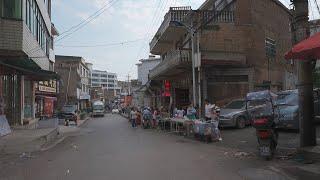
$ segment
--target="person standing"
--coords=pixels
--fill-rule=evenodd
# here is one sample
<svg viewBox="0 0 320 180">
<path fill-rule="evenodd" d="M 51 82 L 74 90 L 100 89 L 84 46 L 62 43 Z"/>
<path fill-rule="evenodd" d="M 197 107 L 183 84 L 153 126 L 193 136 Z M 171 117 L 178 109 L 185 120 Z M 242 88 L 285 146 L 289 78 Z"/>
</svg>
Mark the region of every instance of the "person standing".
<svg viewBox="0 0 320 180">
<path fill-rule="evenodd" d="M 193 106 L 193 104 L 190 104 L 187 109 L 187 115 L 188 119 L 193 120 L 197 119 L 196 118 L 196 115 L 197 111 L 196 110 Z"/>
<path fill-rule="evenodd" d="M 212 105 L 211 108 L 211 120 L 214 125 L 214 130 L 213 132 L 216 139 L 216 140 L 221 141 L 222 141 L 221 133 L 219 129 L 219 120 L 220 108 L 218 106 L 214 105 Z"/>
<path fill-rule="evenodd" d="M 156 128 L 157 124 L 157 120 L 159 112 L 156 107 L 155 109 L 154 107 L 153 116 L 153 120 L 152 124 L 153 128 Z"/>
<path fill-rule="evenodd" d="M 212 116 L 212 106 L 208 99 L 206 99 L 205 102 L 205 120 L 207 121 L 211 120 Z"/>
<path fill-rule="evenodd" d="M 131 108 L 130 117 L 133 129 L 134 128 L 136 128 L 137 111 L 136 113 L 135 108 Z"/>
</svg>

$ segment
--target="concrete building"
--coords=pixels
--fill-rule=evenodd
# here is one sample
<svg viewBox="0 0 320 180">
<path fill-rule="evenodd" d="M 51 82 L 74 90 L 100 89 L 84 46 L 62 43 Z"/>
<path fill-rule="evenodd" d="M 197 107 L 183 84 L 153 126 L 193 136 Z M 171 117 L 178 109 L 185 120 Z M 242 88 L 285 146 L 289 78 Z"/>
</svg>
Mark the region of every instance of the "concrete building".
<svg viewBox="0 0 320 180">
<path fill-rule="evenodd" d="M 118 82 L 117 75 L 116 73 L 106 72 L 108 71 L 93 70 L 92 73 L 92 81 L 91 83 L 92 87 L 102 87 L 103 89 L 114 90 L 118 90 Z"/>
<path fill-rule="evenodd" d="M 85 110 L 89 106 L 90 100 L 90 89 L 91 85 L 89 84 L 90 80 L 90 76 L 91 72 L 87 65 L 86 61 L 81 57 L 71 56 L 64 56 L 58 55 L 56 57 L 55 70 L 61 78 L 60 92 L 58 95 L 58 108 L 62 108 L 61 107 L 66 104 L 77 105 L 80 110 Z"/>
<path fill-rule="evenodd" d="M 161 56 L 161 63 L 150 71 L 149 77 L 153 82 L 158 81 L 158 91 L 152 91 L 155 98 L 153 104 L 159 106 L 170 107 L 183 107 L 189 104 L 193 99 L 192 63 L 191 59 L 192 55 L 192 50 L 191 36 L 186 27 L 190 25 L 197 30 L 194 40 L 196 62 L 196 103 L 203 105 L 204 98 L 219 104 L 223 104 L 231 99 L 238 98 L 243 98 L 247 92 L 259 89 L 265 89 L 280 90 L 285 88 L 285 72 L 290 70 L 290 65 L 286 64 L 283 55 L 292 46 L 291 39 L 290 24 L 291 15 L 289 10 L 277 0 L 206 0 L 197 11 L 193 10 L 189 7 L 172 7 L 165 16 L 164 20 L 150 43 L 150 53 Z M 152 88 L 156 86 L 151 83 Z"/>
<path fill-rule="evenodd" d="M 161 58 L 156 58 L 156 56 L 152 55 L 150 55 L 148 59 L 141 59 L 137 65 L 138 77 L 138 82 L 137 86 L 134 87 L 136 88 L 132 88 L 132 102 L 134 106 L 139 107 L 147 106 L 151 106 L 152 96 L 152 95 L 148 90 L 148 88 L 150 84 L 149 75 L 150 71 L 156 67 L 161 61 Z"/>
<path fill-rule="evenodd" d="M 161 61 L 161 59 L 154 56 L 149 56 L 149 58 L 147 59 L 142 59 L 138 62 L 141 62 L 135 65 L 137 65 L 138 73 L 138 80 L 141 84 L 142 85 L 146 85 L 149 80 L 149 74 L 150 70 L 151 70 L 157 66 Z"/>
<path fill-rule="evenodd" d="M 42 97 L 50 100 L 51 106 L 55 98 L 55 89 L 54 85 L 55 73 L 52 73 L 55 60 L 54 52 L 53 48 L 54 38 L 58 33 L 51 21 L 51 0 L 0 0 L 0 90 L 0 96 L 1 100 L 5 105 L 5 114 L 10 124 L 14 125 L 29 124 L 37 121 L 36 114 L 41 114 L 45 113 L 41 107 L 41 100 L 36 100 L 37 97 Z M 52 115 L 53 106 L 50 110 Z M 44 114 L 48 116 L 51 114 Z"/>
<path fill-rule="evenodd" d="M 320 32 L 320 19 L 315 19 L 317 20 L 311 20 L 310 23 L 310 31 L 311 35 L 315 35 L 313 34 Z"/>
<path fill-rule="evenodd" d="M 91 86 L 96 89 L 100 87 L 103 91 L 104 97 L 106 101 L 113 100 L 116 96 L 120 94 L 121 89 L 118 85 L 118 83 L 117 74 L 115 73 L 104 71 L 97 70 L 93 70 L 92 72 L 91 79 Z"/>
</svg>

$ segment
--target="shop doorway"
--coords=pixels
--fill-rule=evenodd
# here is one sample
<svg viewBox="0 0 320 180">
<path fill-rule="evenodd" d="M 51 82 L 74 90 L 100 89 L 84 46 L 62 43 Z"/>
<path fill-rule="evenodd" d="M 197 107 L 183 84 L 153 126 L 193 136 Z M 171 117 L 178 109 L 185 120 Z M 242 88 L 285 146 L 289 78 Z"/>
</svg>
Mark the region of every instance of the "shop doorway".
<svg viewBox="0 0 320 180">
<path fill-rule="evenodd" d="M 187 107 L 190 103 L 189 94 L 189 90 L 187 89 L 182 89 L 176 88 L 175 91 L 175 97 L 176 107 L 178 108 L 182 108 Z"/>
<path fill-rule="evenodd" d="M 20 102 L 21 96 L 20 89 L 21 91 L 20 78 L 18 75 L 1 75 L 0 73 L 0 89 L 1 89 L 0 93 L 0 97 L 2 102 L 2 106 L 4 110 L 4 114 L 5 114 L 9 124 L 12 125 L 17 125 L 22 123 L 20 121 L 21 117 L 21 107 Z"/>
</svg>

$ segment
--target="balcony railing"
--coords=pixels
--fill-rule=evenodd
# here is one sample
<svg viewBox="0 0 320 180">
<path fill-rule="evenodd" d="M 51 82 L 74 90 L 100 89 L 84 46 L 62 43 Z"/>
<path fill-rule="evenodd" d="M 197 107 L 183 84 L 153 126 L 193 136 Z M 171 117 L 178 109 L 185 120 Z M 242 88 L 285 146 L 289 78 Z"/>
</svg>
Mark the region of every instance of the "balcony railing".
<svg viewBox="0 0 320 180">
<path fill-rule="evenodd" d="M 190 6 L 185 6 L 187 7 L 171 7 L 169 11 L 170 12 L 167 12 L 164 18 L 164 20 L 158 30 L 156 34 L 150 43 L 150 46 L 153 47 L 157 42 L 161 36 L 170 25 L 171 22 L 174 21 L 179 21 L 179 22 L 183 21 L 185 16 L 190 12 L 191 8 Z"/>
<path fill-rule="evenodd" d="M 191 60 L 189 57 L 189 51 L 185 50 L 174 50 L 167 53 L 167 54 L 160 64 L 150 71 L 150 78 L 153 79 L 169 71 L 172 71 L 173 69 L 178 67 L 178 66 L 187 64 L 192 61 Z"/>
<path fill-rule="evenodd" d="M 212 11 L 208 10 L 194 11 L 191 12 L 191 7 L 171 7 L 169 11 L 165 16 L 164 20 L 150 43 L 150 46 L 151 50 L 155 47 L 161 37 L 166 31 L 170 26 L 175 26 L 170 22 L 177 21 L 187 23 L 192 17 L 192 15 L 195 15 L 195 23 L 198 27 L 209 24 L 210 23 L 234 23 L 235 19 L 235 15 L 234 11 Z"/>
<path fill-rule="evenodd" d="M 208 11 L 200 11 L 198 15 L 200 19 L 200 24 L 215 23 L 233 23 L 235 20 L 235 15 L 234 11 L 212 11 L 206 10 Z"/>
</svg>

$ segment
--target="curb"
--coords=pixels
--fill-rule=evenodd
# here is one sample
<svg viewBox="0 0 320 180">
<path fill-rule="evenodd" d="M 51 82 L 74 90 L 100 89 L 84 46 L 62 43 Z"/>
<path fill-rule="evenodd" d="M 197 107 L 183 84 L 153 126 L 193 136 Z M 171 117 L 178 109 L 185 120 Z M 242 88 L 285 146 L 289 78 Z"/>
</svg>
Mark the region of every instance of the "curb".
<svg viewBox="0 0 320 180">
<path fill-rule="evenodd" d="M 314 147 L 310 147 L 302 148 L 298 149 L 298 154 L 299 154 L 303 155 L 305 159 L 312 160 L 320 161 L 320 146 L 316 146 Z"/>
<path fill-rule="evenodd" d="M 40 150 L 41 152 L 46 151 L 54 147 L 62 142 L 69 136 L 68 134 L 64 134 L 59 132 L 59 128 L 57 128 L 50 133 L 48 135 L 52 134 L 56 136 L 46 136 L 46 143 L 43 144 Z M 88 117 L 83 120 L 85 121 L 76 127 L 80 128 L 86 124 L 87 124 L 88 120 L 92 119 L 89 117 Z M 60 136 L 60 137 L 57 136 L 61 135 Z M 54 133 L 57 132 L 56 134 Z"/>
<path fill-rule="evenodd" d="M 59 144 L 63 141 L 64 141 L 67 136 L 62 135 L 60 139 L 59 137 L 57 140 L 50 143 L 48 143 L 47 147 L 45 143 L 40 150 L 40 151 L 44 152 L 42 151 L 46 151 L 54 147 Z"/>
<path fill-rule="evenodd" d="M 79 128 L 84 126 L 90 119 L 91 121 L 91 117 L 87 117 L 83 120 L 84 122 L 77 126 L 79 127 Z"/>
<path fill-rule="evenodd" d="M 40 137 L 38 139 L 42 140 L 42 138 L 45 142 L 46 143 L 50 142 L 51 141 L 56 138 L 59 134 L 59 127 L 57 127 L 55 128 L 47 134 Z"/>
</svg>

